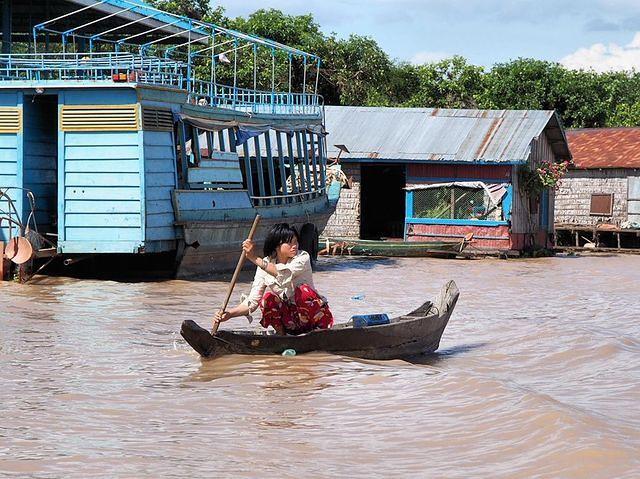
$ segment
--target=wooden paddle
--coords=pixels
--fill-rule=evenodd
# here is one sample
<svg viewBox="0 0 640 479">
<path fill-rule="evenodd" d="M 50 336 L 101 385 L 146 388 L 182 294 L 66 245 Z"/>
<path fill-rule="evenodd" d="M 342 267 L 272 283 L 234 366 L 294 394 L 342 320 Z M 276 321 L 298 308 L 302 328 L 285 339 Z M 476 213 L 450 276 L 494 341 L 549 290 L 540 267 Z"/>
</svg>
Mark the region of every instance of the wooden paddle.
<svg viewBox="0 0 640 479">
<path fill-rule="evenodd" d="M 236 267 L 230 283 L 226 298 L 221 309 L 222 312 L 225 312 L 227 307 L 233 290 L 237 281 L 237 279 L 246 258 L 246 254 L 244 249 L 241 254 Z M 247 239 L 252 240 L 256 229 L 261 218 L 261 215 L 256 215 Z M 214 322 L 211 332 L 212 335 L 215 335 L 217 331 L 219 326 L 219 322 Z"/>
</svg>

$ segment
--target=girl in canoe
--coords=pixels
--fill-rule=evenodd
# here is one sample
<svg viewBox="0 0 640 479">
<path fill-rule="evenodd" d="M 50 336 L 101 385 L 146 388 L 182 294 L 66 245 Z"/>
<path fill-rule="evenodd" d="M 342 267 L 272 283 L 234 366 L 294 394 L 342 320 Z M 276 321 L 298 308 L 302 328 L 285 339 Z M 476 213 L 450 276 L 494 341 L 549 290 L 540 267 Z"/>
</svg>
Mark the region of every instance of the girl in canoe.
<svg viewBox="0 0 640 479">
<path fill-rule="evenodd" d="M 316 292 L 313 282 L 310 258 L 308 253 L 298 249 L 299 237 L 297 230 L 286 223 L 280 223 L 273 226 L 266 237 L 264 245 L 264 257 L 260 257 L 256 254 L 254 241 L 248 239 L 243 242 L 242 247 L 248 260 L 256 264 L 257 269 L 249 296 L 237 306 L 224 312 L 220 311 L 214 316 L 214 321 L 222 322 L 234 317 L 248 315 L 259 307 L 262 312 L 261 325 L 266 328 L 272 326 L 278 334 L 301 334 L 318 328 L 325 329 L 333 326 L 333 318 L 326 300 Z"/>
</svg>

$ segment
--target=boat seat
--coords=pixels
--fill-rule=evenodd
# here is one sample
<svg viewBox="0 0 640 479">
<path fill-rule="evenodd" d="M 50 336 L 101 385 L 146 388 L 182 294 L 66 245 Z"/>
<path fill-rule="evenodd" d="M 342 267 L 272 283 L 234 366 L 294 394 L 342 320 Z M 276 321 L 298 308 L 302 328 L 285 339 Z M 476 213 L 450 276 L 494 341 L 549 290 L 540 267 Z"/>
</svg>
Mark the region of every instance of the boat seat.
<svg viewBox="0 0 640 479">
<path fill-rule="evenodd" d="M 243 189 L 243 178 L 238 154 L 235 152 L 212 151 L 210 158 L 201 159 L 198 166 L 188 168 L 187 175 L 189 185 L 191 189 Z"/>
</svg>

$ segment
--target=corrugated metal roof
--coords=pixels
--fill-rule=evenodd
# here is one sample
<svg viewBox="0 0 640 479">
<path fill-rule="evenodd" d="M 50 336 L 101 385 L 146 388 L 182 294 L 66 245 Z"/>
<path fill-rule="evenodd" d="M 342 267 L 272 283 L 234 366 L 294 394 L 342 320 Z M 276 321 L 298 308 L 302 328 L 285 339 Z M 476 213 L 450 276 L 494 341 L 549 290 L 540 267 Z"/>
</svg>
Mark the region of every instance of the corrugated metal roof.
<svg viewBox="0 0 640 479">
<path fill-rule="evenodd" d="M 640 168 L 640 128 L 600 128 L 596 129 L 580 129 L 567 131 L 567 136 L 574 160 L 575 168 L 591 169 L 596 168 Z"/>
<path fill-rule="evenodd" d="M 558 159 L 570 159 L 570 154 L 564 132 L 554 111 L 526 110 L 468 110 L 408 108 L 352 107 L 326 106 L 326 128 L 329 133 L 327 140 L 330 158 L 337 156 L 338 150 L 334 145 L 343 143 L 351 152 L 340 155 L 343 160 L 366 161 L 370 159 L 397 161 L 490 162 L 500 163 L 525 161 L 529 155 L 531 141 L 546 130 Z"/>
</svg>

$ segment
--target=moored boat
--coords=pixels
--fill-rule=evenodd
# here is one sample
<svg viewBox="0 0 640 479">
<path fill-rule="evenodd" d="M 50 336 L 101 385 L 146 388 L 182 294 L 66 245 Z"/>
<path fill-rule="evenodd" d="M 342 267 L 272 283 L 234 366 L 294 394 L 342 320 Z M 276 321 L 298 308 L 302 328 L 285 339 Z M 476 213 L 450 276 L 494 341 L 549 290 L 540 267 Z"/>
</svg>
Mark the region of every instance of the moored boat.
<svg viewBox="0 0 640 479">
<path fill-rule="evenodd" d="M 388 257 L 427 257 L 431 256 L 442 257 L 454 257 L 460 254 L 472 241 L 472 235 L 468 235 L 458 241 L 438 241 L 424 242 L 402 241 L 368 240 L 345 238 L 321 237 L 319 241 L 319 254 L 325 255 L 383 256 Z"/>
<path fill-rule="evenodd" d="M 454 281 L 449 281 L 442 288 L 438 296 L 432 301 L 428 301 L 410 313 L 391 319 L 389 323 L 355 328 L 353 322 L 339 324 L 330 329 L 312 331 L 308 333 L 296 336 L 268 334 L 263 330 L 220 330 L 214 335 L 191 320 L 187 320 L 182 323 L 181 334 L 188 344 L 204 358 L 213 359 L 227 354 L 266 355 L 280 354 L 289 348 L 298 353 L 319 351 L 366 359 L 397 359 L 419 355 L 437 350 L 443 333 L 459 297 L 459 291 Z"/>
<path fill-rule="evenodd" d="M 106 258 L 122 255 L 128 260 L 149 255 L 170 260 L 180 278 L 231 270 L 236 263 L 239 247 L 257 213 L 263 218 L 254 238 L 260 245 L 271 225 L 285 221 L 301 229 L 301 243 L 314 245 L 335 208 L 340 189 L 327 167 L 327 145 L 323 99 L 318 92 L 320 57 L 270 40 L 202 21 L 165 12 L 137 0 L 58 0 L 54 14 L 44 3 L 27 7 L 20 2 L 6 2 L 0 74 L 0 243 L 19 236 L 29 257 L 58 256 L 67 264 L 91 256 Z"/>
</svg>

